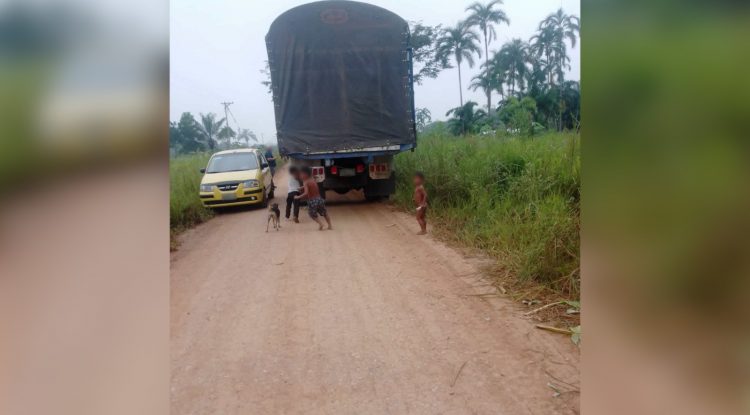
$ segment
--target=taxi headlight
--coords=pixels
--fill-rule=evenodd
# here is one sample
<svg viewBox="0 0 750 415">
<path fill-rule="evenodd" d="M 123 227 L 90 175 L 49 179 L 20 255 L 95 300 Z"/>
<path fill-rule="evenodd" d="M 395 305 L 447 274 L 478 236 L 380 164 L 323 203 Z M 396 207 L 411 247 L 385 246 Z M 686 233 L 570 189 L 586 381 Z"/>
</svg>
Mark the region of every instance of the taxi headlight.
<svg viewBox="0 0 750 415">
<path fill-rule="evenodd" d="M 259 183 L 258 180 L 250 180 L 243 182 L 243 187 L 246 188 L 255 188 L 259 187 Z"/>
<path fill-rule="evenodd" d="M 213 190 L 213 185 L 211 184 L 201 184 L 200 187 L 200 191 L 203 192 L 212 192 Z"/>
</svg>

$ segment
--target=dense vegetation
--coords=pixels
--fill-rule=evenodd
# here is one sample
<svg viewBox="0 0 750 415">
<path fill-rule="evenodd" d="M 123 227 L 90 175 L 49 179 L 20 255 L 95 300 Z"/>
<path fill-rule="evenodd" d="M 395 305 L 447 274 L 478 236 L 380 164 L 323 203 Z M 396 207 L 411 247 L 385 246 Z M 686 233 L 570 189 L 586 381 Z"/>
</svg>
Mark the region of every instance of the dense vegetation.
<svg viewBox="0 0 750 415">
<path fill-rule="evenodd" d="M 453 27 L 431 26 L 412 21 L 411 30 L 416 84 L 437 77 L 441 71 L 456 67 L 458 77 L 459 105 L 446 113 L 447 121 L 432 121 L 432 115 L 427 108 L 416 108 L 415 120 L 421 135 L 417 152 L 400 154 L 396 158 L 396 168 L 399 172 L 395 202 L 411 208 L 411 174 L 418 169 L 426 174 L 430 199 L 429 220 L 437 232 L 469 246 L 484 250 L 497 259 L 507 272 L 520 280 L 540 283 L 568 296 L 578 297 L 580 284 L 579 254 L 580 166 L 580 90 L 579 83 L 564 79 L 569 66 L 568 47 L 576 47 L 580 24 L 578 17 L 566 14 L 562 9 L 552 13 L 539 24 L 537 32 L 529 40 L 513 39 L 493 51 L 499 25 L 511 25 L 511 18 L 501 8 L 502 0 L 474 3 L 466 8 L 467 18 Z M 213 114 L 201 115 L 199 121 L 186 112 L 179 121 L 170 124 L 170 143 L 176 153 L 192 153 L 250 143 L 256 137 L 247 130 L 237 133 L 227 126 L 227 118 L 217 120 Z M 170 169 L 173 179 L 172 202 L 172 227 L 177 228 L 200 222 L 210 215 L 195 196 L 199 178 L 197 171 L 205 161 L 205 156 L 179 157 Z M 482 91 L 486 94 L 486 105 L 470 101 L 464 103 L 462 69 L 467 65 L 472 68 L 479 60 L 482 71 L 472 78 L 467 88 Z M 493 94 L 500 96 L 493 102 Z"/>
<path fill-rule="evenodd" d="M 173 232 L 181 230 L 205 221 L 213 215 L 209 209 L 203 207 L 198 195 L 198 191 L 202 175 L 199 170 L 205 167 L 210 157 L 210 153 L 197 153 L 197 154 L 181 156 L 170 160 L 170 227 Z"/>
<path fill-rule="evenodd" d="M 415 80 L 420 83 L 426 78 L 434 78 L 443 70 L 457 66 L 459 93 L 459 106 L 448 112 L 450 129 L 454 135 L 475 134 L 480 132 L 499 131 L 534 135 L 546 130 L 562 131 L 580 129 L 580 86 L 578 82 L 565 79 L 565 71 L 571 67 L 568 46 L 576 47 L 581 24 L 577 16 L 567 14 L 561 9 L 551 14 L 539 24 L 537 32 L 528 41 L 514 37 L 492 53 L 490 45 L 497 37 L 495 26 L 502 24 L 510 25 L 512 19 L 500 9 L 501 0 L 494 0 L 486 4 L 474 3 L 465 9 L 469 14 L 465 20 L 452 27 L 428 26 L 412 22 L 414 57 L 417 67 Z M 474 90 L 482 90 L 486 96 L 486 107 L 477 109 L 478 103 L 463 101 L 462 65 L 473 67 L 476 58 L 483 58 L 480 73 L 472 78 L 468 88 Z M 415 117 L 420 130 L 430 130 L 431 115 L 427 109 L 418 109 Z M 500 94 L 499 104 L 493 106 L 492 93 Z"/>
<path fill-rule="evenodd" d="M 536 33 L 527 40 L 514 38 L 500 46 L 499 50 L 491 50 L 492 44 L 497 38 L 498 26 L 504 24 L 510 26 L 512 18 L 501 9 L 502 0 L 492 0 L 485 4 L 474 2 L 465 9 L 468 14 L 466 19 L 451 27 L 425 25 L 418 21 L 410 22 L 411 41 L 415 84 L 420 85 L 428 79 L 435 78 L 444 70 L 456 67 L 458 77 L 459 105 L 447 112 L 449 131 L 455 135 L 499 132 L 526 135 L 536 135 L 548 131 L 580 130 L 580 83 L 565 79 L 565 71 L 571 68 L 568 47 L 576 48 L 580 29 L 580 19 L 560 9 L 550 14 L 539 23 Z M 474 67 L 476 60 L 481 60 L 481 72 L 471 79 L 467 89 L 483 91 L 486 96 L 486 106 L 464 101 L 464 83 L 462 72 L 464 65 Z M 432 122 L 432 113 L 426 108 L 416 108 L 415 121 L 420 132 L 430 131 L 437 123 L 440 128 L 445 121 Z M 270 70 L 266 61 L 262 71 L 266 77 L 262 82 L 271 94 Z M 499 94 L 500 98 L 497 105 L 493 105 L 493 94 Z"/>
<path fill-rule="evenodd" d="M 181 115 L 179 122 L 170 122 L 169 129 L 169 135 L 170 149 L 173 154 L 191 154 L 206 151 L 214 151 L 238 147 L 248 147 L 251 140 L 257 144 L 257 138 L 252 131 L 238 127 L 236 131 L 229 126 L 226 117 L 218 119 L 214 113 L 200 114 L 200 123 L 190 112 L 186 112 Z"/>
<path fill-rule="evenodd" d="M 552 133 L 533 138 L 502 136 L 467 136 L 460 139 L 445 133 L 434 133 L 421 138 L 418 151 L 399 154 L 396 158 L 396 168 L 399 173 L 395 201 L 401 206 L 413 208 L 411 174 L 418 169 L 426 174 L 429 200 L 428 222 L 437 227 L 437 233 L 471 247 L 480 248 L 499 260 L 507 272 L 523 281 L 536 281 L 569 296 L 578 296 L 580 284 L 579 254 L 580 186 L 580 139 L 576 133 Z"/>
</svg>

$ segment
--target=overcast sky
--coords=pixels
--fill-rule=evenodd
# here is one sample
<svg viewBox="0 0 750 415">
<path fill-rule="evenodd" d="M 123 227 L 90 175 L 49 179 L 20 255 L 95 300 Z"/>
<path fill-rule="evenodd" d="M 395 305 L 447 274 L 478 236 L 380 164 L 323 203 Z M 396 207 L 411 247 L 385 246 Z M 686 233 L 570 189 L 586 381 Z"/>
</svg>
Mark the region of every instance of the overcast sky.
<svg viewBox="0 0 750 415">
<path fill-rule="evenodd" d="M 267 143 L 275 142 L 275 122 L 271 98 L 261 82 L 266 77 L 260 72 L 267 57 L 264 38 L 271 23 L 278 15 L 291 8 L 311 1 L 297 0 L 211 0 L 171 0 L 170 75 L 170 120 L 178 120 L 182 112 L 192 112 L 197 118 L 199 113 L 215 112 L 223 117 L 222 101 L 235 102 L 231 108 L 240 126 L 252 130 Z M 502 7 L 511 20 L 510 26 L 504 25 L 496 28 L 499 38 L 490 45 L 490 50 L 497 49 L 507 40 L 518 37 L 527 40 L 535 31 L 541 20 L 561 7 L 568 13 L 580 16 L 580 0 L 506 0 Z M 454 25 L 467 16 L 464 10 L 472 1 L 452 0 L 367 0 L 367 2 L 389 9 L 408 21 L 417 20 L 429 25 Z M 433 120 L 445 118 L 446 111 L 459 105 L 457 69 L 446 69 L 435 79 L 427 79 L 420 85 L 415 85 L 415 107 L 426 107 L 431 111 Z M 567 77 L 573 80 L 580 80 L 580 41 L 570 53 L 572 67 Z M 479 72 L 479 66 L 469 69 L 465 62 L 462 67 L 464 86 Z M 477 92 L 464 91 L 464 98 L 485 105 L 486 99 L 479 89 Z M 236 129 L 234 121 L 230 119 L 230 125 Z"/>
</svg>

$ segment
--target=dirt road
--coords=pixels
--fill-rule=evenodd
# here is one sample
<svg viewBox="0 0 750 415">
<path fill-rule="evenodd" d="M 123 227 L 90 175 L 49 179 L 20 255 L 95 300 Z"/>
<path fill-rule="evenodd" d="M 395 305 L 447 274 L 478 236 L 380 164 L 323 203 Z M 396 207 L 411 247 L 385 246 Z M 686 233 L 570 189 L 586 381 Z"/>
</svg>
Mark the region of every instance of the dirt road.
<svg viewBox="0 0 750 415">
<path fill-rule="evenodd" d="M 171 256 L 171 402 L 174 414 L 578 414 L 578 352 L 566 337 L 538 331 L 509 300 L 476 296 L 488 289 L 474 259 L 468 259 L 430 238 L 413 235 L 419 229 L 412 218 L 392 210 L 388 205 L 359 203 L 354 195 L 328 204 L 335 230 L 320 232 L 303 209 L 300 224 L 284 222 L 281 231 L 265 233 L 266 211 L 259 209 L 225 213 L 183 235 L 181 248 Z M 286 194 L 285 179 L 277 176 L 277 202 Z"/>
</svg>

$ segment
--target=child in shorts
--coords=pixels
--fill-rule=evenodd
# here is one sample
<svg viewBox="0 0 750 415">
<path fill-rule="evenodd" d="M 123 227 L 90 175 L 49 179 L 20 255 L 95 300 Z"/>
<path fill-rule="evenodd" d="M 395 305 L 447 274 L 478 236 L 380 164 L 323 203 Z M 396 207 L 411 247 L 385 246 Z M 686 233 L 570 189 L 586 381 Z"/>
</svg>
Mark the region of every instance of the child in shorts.
<svg viewBox="0 0 750 415">
<path fill-rule="evenodd" d="M 323 230 L 325 226 L 319 216 L 323 217 L 327 223 L 328 227 L 327 230 L 332 230 L 331 221 L 325 206 L 325 202 L 321 197 L 318 185 L 312 177 L 311 168 L 306 166 L 300 169 L 300 177 L 303 182 L 303 193 L 293 197 L 298 200 L 306 198 L 308 202 L 308 214 L 319 226 L 319 230 Z"/>
</svg>

